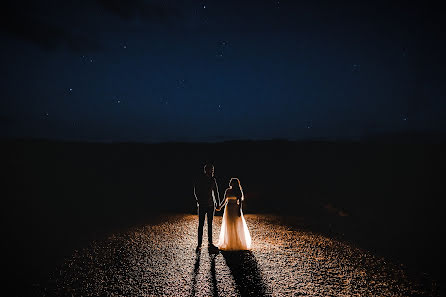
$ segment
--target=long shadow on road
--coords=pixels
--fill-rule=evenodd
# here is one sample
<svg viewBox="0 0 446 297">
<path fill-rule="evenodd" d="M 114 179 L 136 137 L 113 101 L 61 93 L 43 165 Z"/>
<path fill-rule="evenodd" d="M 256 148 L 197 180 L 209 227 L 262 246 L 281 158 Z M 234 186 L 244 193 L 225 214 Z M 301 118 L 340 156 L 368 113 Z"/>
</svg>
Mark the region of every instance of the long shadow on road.
<svg viewBox="0 0 446 297">
<path fill-rule="evenodd" d="M 193 274 L 192 289 L 191 295 L 192 297 L 195 296 L 196 292 L 197 282 L 197 278 L 199 271 L 200 262 L 201 254 L 198 252 L 197 251 L 195 261 Z"/>
<path fill-rule="evenodd" d="M 218 291 L 216 266 L 215 262 L 218 254 L 221 253 L 226 263 L 235 282 L 236 289 L 242 297 L 245 296 L 269 296 L 267 293 L 267 287 L 262 277 L 260 267 L 254 255 L 251 251 L 234 251 L 230 252 L 216 251 L 209 251 L 210 267 L 211 285 L 212 297 L 218 297 L 219 295 Z M 191 296 L 195 296 L 197 292 L 197 278 L 198 278 L 200 262 L 201 258 L 200 253 L 196 253 L 193 275 Z"/>
<path fill-rule="evenodd" d="M 215 263 L 215 259 L 218 254 L 218 251 L 209 251 L 210 263 L 210 269 L 212 285 L 212 289 L 211 287 L 213 297 L 217 297 L 219 296 L 218 292 L 217 283 Z M 191 296 L 195 296 L 196 295 L 197 283 L 197 279 L 199 272 L 201 253 L 197 251 L 196 255 L 193 274 L 192 289 Z"/>
<path fill-rule="evenodd" d="M 229 252 L 221 252 L 230 270 L 235 282 L 237 288 L 240 293 L 240 296 L 268 296 L 267 291 L 267 287 L 262 277 L 260 267 L 254 255 L 251 251 L 233 251 Z"/>
<path fill-rule="evenodd" d="M 217 297 L 219 296 L 218 294 L 216 273 L 215 264 L 215 259 L 217 255 L 216 253 L 210 253 L 211 264 L 210 273 L 211 271 L 212 283 L 212 289 L 213 297 Z"/>
</svg>

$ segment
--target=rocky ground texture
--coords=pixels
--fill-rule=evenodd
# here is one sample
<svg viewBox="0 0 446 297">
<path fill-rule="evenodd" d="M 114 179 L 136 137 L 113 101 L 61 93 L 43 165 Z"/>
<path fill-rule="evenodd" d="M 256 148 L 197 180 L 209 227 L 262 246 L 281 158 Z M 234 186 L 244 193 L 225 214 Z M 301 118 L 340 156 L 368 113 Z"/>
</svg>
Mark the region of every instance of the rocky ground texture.
<svg viewBox="0 0 446 297">
<path fill-rule="evenodd" d="M 104 240 L 93 242 L 83 250 L 77 250 L 52 277 L 52 281 L 44 291 L 43 295 L 72 296 L 431 296 L 433 292 L 425 292 L 422 286 L 408 276 L 403 267 L 388 263 L 385 259 L 376 257 L 365 251 L 338 240 L 321 235 L 284 223 L 280 217 L 253 214 L 245 216 L 250 230 L 253 242 L 252 250 L 243 252 L 223 252 L 209 250 L 205 245 L 197 254 L 195 250 L 196 244 L 197 215 L 172 215 L 155 224 L 136 227 L 110 236 Z M 222 217 L 217 216 L 214 221 L 214 241 L 217 242 Z M 208 234 L 205 226 L 204 234 Z"/>
</svg>

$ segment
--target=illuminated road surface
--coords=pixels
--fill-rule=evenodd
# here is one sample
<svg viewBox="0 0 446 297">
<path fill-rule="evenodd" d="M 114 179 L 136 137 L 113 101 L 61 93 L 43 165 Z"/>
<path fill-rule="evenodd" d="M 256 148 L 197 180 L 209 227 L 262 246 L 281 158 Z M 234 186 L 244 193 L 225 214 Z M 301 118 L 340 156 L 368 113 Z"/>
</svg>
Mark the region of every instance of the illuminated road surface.
<svg viewBox="0 0 446 297">
<path fill-rule="evenodd" d="M 164 222 L 134 229 L 127 232 L 112 235 L 107 240 L 92 243 L 90 247 L 75 253 L 55 275 L 55 291 L 56 295 L 81 296 L 416 296 L 425 296 L 416 286 L 407 279 L 403 270 L 363 251 L 338 241 L 305 231 L 290 228 L 280 223 L 277 217 L 258 215 L 245 215 L 253 241 L 252 252 L 225 252 L 210 253 L 205 246 L 199 254 L 195 253 L 196 241 L 197 216 L 191 215 L 169 216 Z M 216 217 L 214 227 L 214 240 L 217 241 L 222 217 Z"/>
</svg>

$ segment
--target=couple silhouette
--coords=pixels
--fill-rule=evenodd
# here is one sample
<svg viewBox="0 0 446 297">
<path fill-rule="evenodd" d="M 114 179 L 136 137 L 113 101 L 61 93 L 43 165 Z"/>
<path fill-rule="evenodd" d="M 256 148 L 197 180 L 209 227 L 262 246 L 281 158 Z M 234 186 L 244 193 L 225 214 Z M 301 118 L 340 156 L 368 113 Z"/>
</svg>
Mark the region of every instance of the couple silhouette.
<svg viewBox="0 0 446 297">
<path fill-rule="evenodd" d="M 196 250 L 197 252 L 201 249 L 203 236 L 203 230 L 205 218 L 207 217 L 208 229 L 208 244 L 210 249 L 218 249 L 226 251 L 230 251 L 249 250 L 251 246 L 251 238 L 242 210 L 242 202 L 244 199 L 243 191 L 238 178 L 230 178 L 229 186 L 225 191 L 223 201 L 220 202 L 218 186 L 214 174 L 214 166 L 211 164 L 205 164 L 203 173 L 197 179 L 194 184 L 194 195 L 197 203 L 199 223 L 198 224 L 198 242 Z M 213 245 L 212 231 L 213 219 L 215 211 L 220 211 L 223 207 L 224 210 L 219 238 L 217 246 Z"/>
</svg>

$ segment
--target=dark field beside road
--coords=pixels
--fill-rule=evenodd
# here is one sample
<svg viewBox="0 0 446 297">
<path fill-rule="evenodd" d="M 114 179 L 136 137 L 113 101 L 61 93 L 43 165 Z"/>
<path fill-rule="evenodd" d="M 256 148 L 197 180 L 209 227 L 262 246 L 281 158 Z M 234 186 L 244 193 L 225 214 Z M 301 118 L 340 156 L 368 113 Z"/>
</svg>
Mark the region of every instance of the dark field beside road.
<svg viewBox="0 0 446 297">
<path fill-rule="evenodd" d="M 48 282 L 48 275 L 56 270 L 78 250 L 89 246 L 93 240 L 100 241 L 133 227 L 150 225 L 162 213 L 195 213 L 195 207 L 191 184 L 194 177 L 201 172 L 204 162 L 213 162 L 220 192 L 224 191 L 230 177 L 240 177 L 246 196 L 245 213 L 257 214 L 270 213 L 299 221 L 299 228 L 356 246 L 376 257 L 400 266 L 426 290 L 437 291 L 443 288 L 443 254 L 444 218 L 444 144 L 402 143 L 344 143 L 267 141 L 263 142 L 234 142 L 211 144 L 108 144 L 36 141 L 8 141 L 1 144 L 7 150 L 2 159 L 2 173 L 6 186 L 2 216 L 5 233 L 4 241 L 5 260 L 9 273 L 9 286 L 25 292 L 34 292 Z"/>
</svg>

